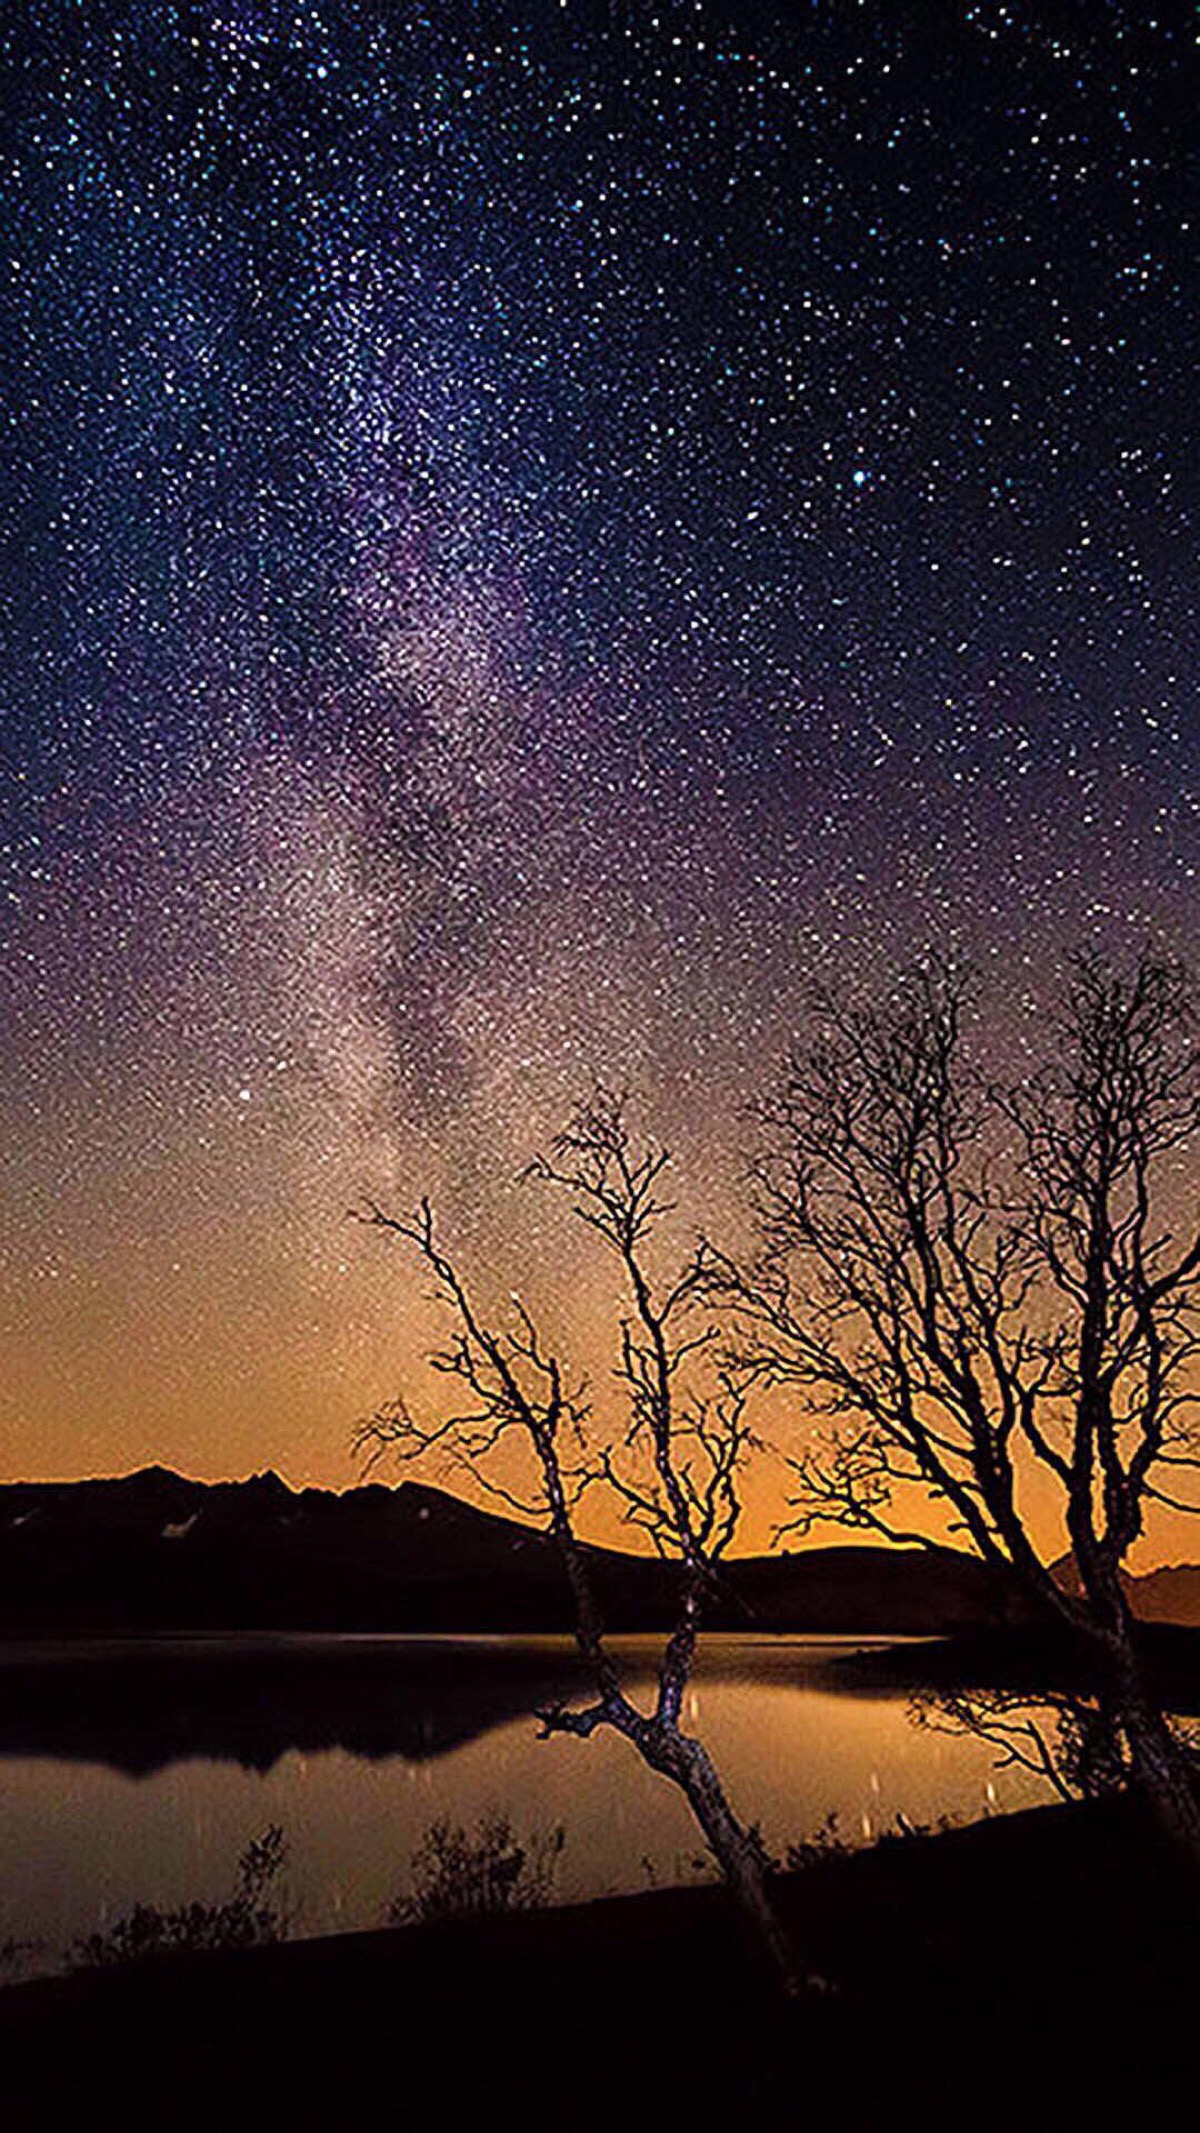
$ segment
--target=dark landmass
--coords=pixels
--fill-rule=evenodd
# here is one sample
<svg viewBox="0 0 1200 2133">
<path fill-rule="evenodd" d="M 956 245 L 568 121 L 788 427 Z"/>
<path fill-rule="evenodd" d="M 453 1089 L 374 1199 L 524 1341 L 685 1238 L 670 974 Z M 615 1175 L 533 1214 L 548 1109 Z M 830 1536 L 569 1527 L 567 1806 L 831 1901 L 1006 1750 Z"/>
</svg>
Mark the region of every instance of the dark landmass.
<svg viewBox="0 0 1200 2133">
<path fill-rule="evenodd" d="M 281 2125 L 328 2130 L 364 2122 L 455 2128 L 515 2122 L 537 2129 L 752 2125 L 881 2129 L 892 2125 L 1053 2128 L 1153 2121 L 1186 2105 L 1196 2070 L 1194 2011 L 1200 1980 L 1200 1932 L 1195 1898 L 1127 1801 L 1029 1813 L 825 1860 L 780 1882 L 780 1900 L 809 1961 L 837 1989 L 784 2010 L 764 1995 L 721 1889 L 668 1891 L 562 1909 L 197 1957 L 33 1982 L 0 1992 L 0 2114 L 6 2127 Z"/>
<path fill-rule="evenodd" d="M 572 1626 L 562 1566 L 548 1536 L 421 1484 L 367 1485 L 339 1494 L 312 1488 L 293 1491 L 271 1472 L 239 1483 L 204 1484 L 153 1467 L 121 1479 L 0 1486 L 0 1636 L 141 1635 L 165 1631 L 568 1632 Z M 708 1612 L 713 1629 L 774 1632 L 933 1634 L 1023 1618 L 1019 1599 L 982 1564 L 956 1550 L 847 1546 L 736 1560 L 724 1572 L 724 1592 Z M 672 1620 L 676 1581 L 657 1561 L 603 1548 L 589 1552 L 605 1617 L 613 1631 L 660 1630 Z"/>
<path fill-rule="evenodd" d="M 1167 1565 L 1138 1577 L 1123 1572 L 1121 1580 L 1133 1611 L 1140 1619 L 1200 1627 L 1200 1564 Z M 1078 1573 L 1070 1556 L 1053 1565 L 1054 1575 L 1067 1590 L 1079 1592 Z"/>
<path fill-rule="evenodd" d="M 1099 1685 L 1094 1661 L 1083 1646 L 1051 1627 L 986 1627 L 913 1644 L 846 1653 L 832 1667 L 845 1683 L 866 1689 L 956 1691 L 999 1689 L 1027 1693 L 1032 1699 L 1049 1690 L 1093 1690 Z M 1200 1631 L 1175 1623 L 1143 1622 L 1136 1634 L 1146 1683 L 1157 1700 L 1176 1715 L 1200 1715 Z"/>
</svg>

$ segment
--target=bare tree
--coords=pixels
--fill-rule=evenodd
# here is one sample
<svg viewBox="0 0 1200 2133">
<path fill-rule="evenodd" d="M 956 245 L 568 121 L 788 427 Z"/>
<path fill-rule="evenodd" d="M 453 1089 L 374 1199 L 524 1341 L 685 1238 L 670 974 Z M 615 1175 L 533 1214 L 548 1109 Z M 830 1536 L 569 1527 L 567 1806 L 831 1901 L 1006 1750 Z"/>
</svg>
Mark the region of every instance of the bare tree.
<svg viewBox="0 0 1200 2133">
<path fill-rule="evenodd" d="M 761 1107 L 765 1147 L 756 1168 L 763 1251 L 750 1273 L 724 1262 L 712 1276 L 735 1306 L 742 1362 L 763 1381 L 800 1390 L 810 1427 L 806 1448 L 791 1457 L 793 1529 L 824 1520 L 909 1541 L 928 1541 L 928 1516 L 904 1523 L 904 1499 L 933 1499 L 948 1509 L 953 1530 L 1002 1573 L 1016 1577 L 1043 1617 L 1063 1627 L 1085 1654 L 1120 1752 L 1162 1826 L 1200 1868 L 1200 1807 L 1187 1751 L 1145 1686 L 1121 1568 L 1153 1505 L 1200 1508 L 1195 1491 L 1200 1232 L 1181 1228 L 1184 1159 L 1200 1128 L 1200 1068 L 1188 984 L 1178 966 L 1148 956 L 1128 975 L 1092 955 L 1077 959 L 1045 1067 L 1000 1088 L 968 1069 L 962 1044 L 967 981 L 939 961 L 910 973 L 883 1006 L 858 1008 L 823 997 L 811 1039 L 793 1053 L 779 1092 Z M 1039 1547 L 1032 1489 L 1057 1502 L 1057 1546 Z M 1074 1562 L 1068 1591 L 1051 1567 L 1065 1543 Z"/>
<path fill-rule="evenodd" d="M 1029 1687 L 975 1686 L 970 1688 L 922 1690 L 913 1697 L 909 1713 L 916 1724 L 932 1731 L 972 1736 L 991 1749 L 996 1769 L 1024 1769 L 1050 1786 L 1064 1804 L 1111 1794 L 1129 1783 L 1129 1763 L 1123 1745 L 1099 1704 L 1085 1694 L 1046 1686 L 1032 1693 Z"/>
<path fill-rule="evenodd" d="M 620 1324 L 618 1373 L 628 1408 L 627 1426 L 615 1446 L 597 1440 L 585 1388 L 572 1385 L 524 1302 L 515 1295 L 504 1323 L 486 1314 L 438 1234 L 428 1200 L 409 1218 L 370 1206 L 363 1219 L 411 1244 L 431 1271 L 455 1327 L 448 1345 L 430 1360 L 456 1386 L 449 1412 L 433 1423 L 420 1422 L 401 1398 L 362 1423 L 356 1442 L 373 1458 L 388 1451 L 410 1460 L 441 1449 L 466 1466 L 477 1483 L 548 1528 L 560 1551 L 573 1601 L 576 1641 L 590 1678 L 594 1699 L 581 1709 L 558 1706 L 539 1712 L 543 1738 L 564 1733 L 584 1740 L 605 1727 L 627 1739 L 648 1766 L 680 1787 L 777 1981 L 790 1993 L 805 1983 L 770 1898 L 768 1860 L 755 1830 L 738 1819 L 704 1744 L 683 1730 L 682 1715 L 706 1599 L 739 1521 L 741 1471 L 753 1442 L 746 1416 L 746 1386 L 716 1352 L 716 1330 L 697 1309 L 709 1278 L 709 1251 L 701 1246 L 665 1284 L 651 1277 L 648 1247 L 671 1208 L 658 1192 L 670 1159 L 665 1149 L 635 1145 L 625 1121 L 625 1100 L 599 1087 L 528 1175 L 567 1192 L 576 1214 L 620 1260 L 631 1308 Z M 627 1522 L 649 1535 L 658 1553 L 679 1565 L 679 1611 L 662 1656 L 652 1708 L 644 1709 L 630 1697 L 605 1633 L 575 1512 L 586 1489 L 611 1490 Z M 511 1478 L 513 1454 L 525 1470 L 524 1486 Z"/>
</svg>

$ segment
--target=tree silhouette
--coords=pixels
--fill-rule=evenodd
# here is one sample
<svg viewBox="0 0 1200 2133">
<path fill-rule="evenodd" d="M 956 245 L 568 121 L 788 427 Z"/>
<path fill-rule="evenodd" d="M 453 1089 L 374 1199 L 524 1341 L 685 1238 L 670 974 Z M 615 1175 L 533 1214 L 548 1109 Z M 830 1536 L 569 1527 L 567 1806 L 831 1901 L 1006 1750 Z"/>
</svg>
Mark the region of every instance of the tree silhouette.
<svg viewBox="0 0 1200 2133">
<path fill-rule="evenodd" d="M 665 1149 L 635 1142 L 626 1124 L 626 1099 L 599 1086 L 527 1175 L 568 1194 L 575 1214 L 620 1261 L 630 1306 L 619 1327 L 619 1372 L 628 1412 L 627 1427 L 615 1447 L 598 1438 L 585 1388 L 573 1385 L 519 1295 L 502 1320 L 487 1313 L 439 1235 L 428 1199 L 408 1218 L 371 1205 L 362 1218 L 412 1245 L 431 1271 L 454 1328 L 448 1345 L 430 1360 L 455 1387 L 448 1414 L 421 1422 L 401 1396 L 361 1423 L 356 1442 L 372 1460 L 387 1452 L 409 1460 L 440 1450 L 467 1467 L 477 1483 L 548 1529 L 558 1546 L 573 1597 L 576 1642 L 588 1670 L 594 1699 L 581 1709 L 557 1704 L 538 1713 L 544 1738 L 564 1733 L 583 1740 L 607 1728 L 626 1739 L 646 1764 L 682 1791 L 777 1982 L 790 1994 L 805 1983 L 769 1895 L 768 1861 L 756 1832 L 736 1816 L 704 1744 L 683 1729 L 683 1708 L 707 1596 L 739 1522 L 741 1473 L 753 1443 L 746 1417 L 746 1385 L 719 1353 L 718 1330 L 701 1308 L 711 1274 L 709 1249 L 700 1246 L 664 1284 L 651 1276 L 648 1248 L 672 1209 L 659 1190 L 670 1159 Z M 575 1513 L 586 1490 L 609 1490 L 627 1522 L 649 1536 L 659 1554 L 679 1565 L 679 1611 L 661 1657 L 652 1707 L 644 1709 L 626 1693 L 618 1661 L 607 1642 Z M 513 1453 L 525 1471 L 521 1487 L 510 1478 Z"/>
<path fill-rule="evenodd" d="M 800 1390 L 814 1423 L 805 1450 L 791 1457 L 793 1531 L 823 1520 L 912 1542 L 930 1539 L 922 1522 L 901 1526 L 904 1499 L 935 1498 L 979 1555 L 1018 1579 L 1044 1618 L 1062 1626 L 1086 1656 L 1117 1751 L 1163 1827 L 1200 1871 L 1200 1808 L 1188 1752 L 1146 1689 L 1121 1568 L 1153 1505 L 1195 1509 L 1200 1231 L 1180 1229 L 1184 1158 L 1200 1127 L 1200 1063 L 1185 972 L 1151 956 L 1125 974 L 1094 955 L 1077 958 L 1044 1067 L 1003 1087 L 990 1083 L 964 1060 L 963 1027 L 971 986 L 960 972 L 938 960 L 909 973 L 883 1005 L 860 1008 L 821 997 L 811 1038 L 793 1052 L 779 1090 L 759 1108 L 765 1139 L 755 1169 L 762 1253 L 749 1271 L 714 1258 L 712 1279 L 736 1312 L 740 1363 L 761 1382 Z M 1056 1499 L 1058 1549 L 1039 1548 L 1029 1499 L 1032 1483 Z M 1065 1540 L 1075 1571 L 1066 1591 L 1051 1567 Z"/>
</svg>

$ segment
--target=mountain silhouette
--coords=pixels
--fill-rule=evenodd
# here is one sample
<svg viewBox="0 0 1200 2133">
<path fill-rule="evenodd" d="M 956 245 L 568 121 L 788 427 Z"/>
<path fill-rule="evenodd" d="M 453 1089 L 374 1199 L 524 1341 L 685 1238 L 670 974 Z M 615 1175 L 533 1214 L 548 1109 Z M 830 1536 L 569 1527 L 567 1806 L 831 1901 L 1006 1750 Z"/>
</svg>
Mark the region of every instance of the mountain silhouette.
<svg viewBox="0 0 1200 2133">
<path fill-rule="evenodd" d="M 1134 1614 L 1143 1622 L 1200 1627 L 1200 1564 L 1167 1565 L 1139 1576 L 1122 1573 L 1121 1582 Z M 1052 1566 L 1053 1575 L 1064 1589 L 1076 1593 L 1080 1590 L 1079 1574 L 1072 1557 L 1067 1554 Z"/>
<path fill-rule="evenodd" d="M 118 1479 L 0 1485 L 0 1636 L 59 1636 L 231 1630 L 470 1632 L 566 1632 L 572 1627 L 568 1594 L 556 1549 L 547 1535 L 422 1483 L 368 1484 L 339 1493 L 311 1487 L 293 1490 L 272 1472 L 208 1485 L 155 1465 Z M 727 1565 L 707 1616 L 712 1627 L 748 1631 L 935 1634 L 1020 1618 L 1019 1602 L 984 1565 L 954 1550 L 847 1546 L 736 1560 Z M 618 1631 L 660 1630 L 672 1619 L 676 1583 L 670 1565 L 610 1548 L 588 1550 L 606 1623 Z"/>
</svg>

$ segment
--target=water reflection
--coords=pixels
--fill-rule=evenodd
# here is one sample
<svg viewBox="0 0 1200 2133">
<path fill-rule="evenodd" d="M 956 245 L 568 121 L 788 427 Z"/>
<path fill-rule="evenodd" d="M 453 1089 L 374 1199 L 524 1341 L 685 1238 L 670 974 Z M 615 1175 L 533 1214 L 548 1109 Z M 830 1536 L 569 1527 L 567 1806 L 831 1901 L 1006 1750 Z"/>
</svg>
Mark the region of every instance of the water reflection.
<svg viewBox="0 0 1200 2133">
<path fill-rule="evenodd" d="M 339 1748 L 367 1758 L 438 1756 L 539 1705 L 570 1694 L 580 1685 L 578 1667 L 567 1641 L 259 1636 L 173 1639 L 25 1647 L 0 1657 L 0 1756 L 31 1755 L 101 1763 L 140 1777 L 196 1757 L 233 1762 L 247 1770 L 267 1771 L 286 1754 Z"/>
<path fill-rule="evenodd" d="M 291 1750 L 343 1749 L 366 1758 L 438 1756 L 547 1703 L 587 1692 L 574 1646 L 566 1638 L 508 1638 L 282 1635 L 166 1638 L 0 1647 L 0 1756 L 42 1756 L 101 1763 L 132 1775 L 147 1775 L 185 1759 L 210 1758 L 265 1772 Z M 692 1708 L 703 1682 L 736 1680 L 779 1686 L 819 1674 L 826 1689 L 840 1686 L 832 1661 L 863 1646 L 860 1639 L 711 1638 L 703 1653 Z M 661 1640 L 628 1638 L 618 1645 L 633 1684 L 648 1684 Z M 862 1684 L 845 1682 L 846 1691 L 862 1696 Z"/>
<path fill-rule="evenodd" d="M 568 1830 L 558 1892 L 566 1899 L 689 1877 L 701 1850 L 677 1791 L 649 1773 L 618 1739 L 539 1741 L 530 1713 L 538 1702 L 581 1685 L 566 1640 L 286 1639 L 162 1641 L 91 1652 L 8 1652 L 0 1669 L 0 1791 L 3 1802 L 1 1935 L 36 1936 L 43 1968 L 72 1936 L 107 1922 L 137 1899 L 166 1905 L 224 1894 L 243 1844 L 273 1821 L 284 1825 L 292 1850 L 292 1895 L 305 1933 L 379 1924 L 388 1900 L 404 1888 L 413 1848 L 438 1814 L 466 1823 L 502 1807 L 520 1830 L 562 1822 Z M 713 1639 L 695 1681 L 689 1721 L 710 1745 L 736 1804 L 778 1852 L 836 1812 L 849 1836 L 876 1834 L 901 1813 L 914 1823 L 1023 1805 L 1044 1795 L 1033 1779 L 1011 1771 L 998 1778 L 982 1743 L 913 1727 L 903 1690 L 866 1694 L 837 1668 L 846 1641 Z M 619 1647 L 635 1680 L 649 1675 L 656 1644 L 624 1639 Z"/>
</svg>

